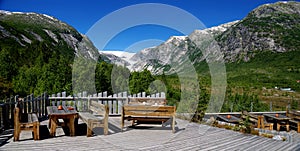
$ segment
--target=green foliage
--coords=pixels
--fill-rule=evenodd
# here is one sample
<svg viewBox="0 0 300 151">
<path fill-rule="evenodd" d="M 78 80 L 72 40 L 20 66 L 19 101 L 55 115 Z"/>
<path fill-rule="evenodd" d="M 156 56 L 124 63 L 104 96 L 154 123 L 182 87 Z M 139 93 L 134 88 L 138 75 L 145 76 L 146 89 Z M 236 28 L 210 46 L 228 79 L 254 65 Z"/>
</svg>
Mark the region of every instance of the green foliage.
<svg viewBox="0 0 300 151">
<path fill-rule="evenodd" d="M 111 79 L 111 85 L 113 89 L 114 93 L 127 92 L 129 92 L 129 84 L 130 70 L 125 67 L 114 65 L 113 70 L 112 68 Z"/>
<path fill-rule="evenodd" d="M 298 101 L 293 99 L 291 103 L 291 109 L 298 110 L 299 110 L 299 102 Z"/>
<path fill-rule="evenodd" d="M 149 94 L 149 87 L 152 81 L 153 82 L 155 80 L 150 71 L 146 70 L 145 70 L 141 72 L 132 72 L 130 77 L 129 86 L 131 95 L 132 94 L 136 94 L 140 92 L 147 92 L 145 93 Z"/>
<path fill-rule="evenodd" d="M 241 130 L 242 128 L 245 133 L 250 133 L 251 131 L 251 124 L 249 118 L 249 116 L 247 116 L 245 120 L 241 121 L 240 120 L 239 126 L 240 124 Z"/>
<path fill-rule="evenodd" d="M 299 74 L 300 64 L 298 57 L 300 55 L 300 51 L 293 51 L 282 53 L 277 53 L 266 51 L 267 52 L 256 53 L 254 58 L 252 58 L 249 62 L 231 63 L 227 63 L 226 66 L 228 82 L 232 87 L 238 86 L 258 88 L 266 87 L 267 88 L 274 88 L 275 86 L 280 87 L 290 87 L 294 90 L 299 91 L 300 89 L 300 84 L 296 82 L 299 78 Z"/>
<path fill-rule="evenodd" d="M 225 101 L 222 108 L 222 112 L 240 112 L 245 110 L 247 111 L 251 111 L 251 103 L 252 105 L 252 110 L 253 112 L 264 111 L 268 111 L 268 105 L 259 100 L 257 95 L 244 92 L 243 94 L 239 94 L 237 93 L 235 94 L 231 93 L 227 93 L 226 96 Z"/>
<path fill-rule="evenodd" d="M 102 92 L 106 91 L 109 93 L 107 94 L 112 94 L 111 79 L 111 73 L 113 66 L 113 65 L 107 63 L 103 61 L 104 62 L 101 62 L 96 65 L 95 76 L 95 83 L 97 92 Z"/>
</svg>

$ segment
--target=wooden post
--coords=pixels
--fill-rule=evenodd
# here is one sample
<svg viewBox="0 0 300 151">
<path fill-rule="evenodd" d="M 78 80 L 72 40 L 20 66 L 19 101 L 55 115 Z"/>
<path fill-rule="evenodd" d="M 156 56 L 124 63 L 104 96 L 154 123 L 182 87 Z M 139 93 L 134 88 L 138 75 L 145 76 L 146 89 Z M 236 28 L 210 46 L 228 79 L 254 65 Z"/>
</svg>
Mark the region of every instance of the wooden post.
<svg viewBox="0 0 300 151">
<path fill-rule="evenodd" d="M 32 106 L 31 102 L 32 104 L 30 97 L 31 96 L 28 96 L 26 97 L 28 105 L 28 109 L 27 113 L 32 112 Z"/>
<path fill-rule="evenodd" d="M 81 101 L 83 100 L 78 99 L 81 97 L 81 93 L 78 93 L 77 96 L 78 98 L 76 102 L 77 102 L 78 110 L 78 111 L 82 111 L 82 106 Z"/>
<path fill-rule="evenodd" d="M 157 98 L 161 97 L 160 96 L 160 93 L 156 93 L 155 96 Z"/>
<path fill-rule="evenodd" d="M 28 112 L 28 104 L 27 100 L 28 102 L 27 97 L 24 97 L 23 99 L 23 103 L 24 107 L 23 105 L 24 109 L 24 114 L 27 114 Z"/>
<path fill-rule="evenodd" d="M 106 91 L 104 92 L 103 93 L 103 97 L 105 97 L 106 99 L 107 95 L 107 91 Z M 103 104 L 106 105 L 107 105 L 107 100 L 103 100 Z"/>
<path fill-rule="evenodd" d="M 263 116 L 260 116 L 259 114 L 257 124 L 258 125 L 257 128 L 263 128 L 264 130 L 264 127 Z"/>
<path fill-rule="evenodd" d="M 60 102 L 61 104 L 60 99 L 56 99 L 56 101 L 57 105 L 55 106 L 57 106 L 61 105 Z M 57 93 L 57 97 L 61 97 L 61 93 Z"/>
<path fill-rule="evenodd" d="M 85 100 L 83 102 L 83 110 L 86 111 L 87 111 L 88 103 L 89 99 Z M 85 91 L 83 91 L 82 95 L 83 97 L 87 97 L 87 92 Z"/>
<path fill-rule="evenodd" d="M 38 97 L 37 100 L 37 105 L 38 117 L 41 117 L 42 116 L 41 111 L 42 113 L 41 109 L 42 95 Z"/>
<path fill-rule="evenodd" d="M 32 93 L 30 96 L 30 100 L 32 104 L 32 105 L 31 108 L 32 106 L 32 111 L 30 112 L 35 112 L 35 103 L 34 98 Z"/>
<path fill-rule="evenodd" d="M 146 92 L 142 92 L 142 97 L 146 97 Z"/>
<path fill-rule="evenodd" d="M 62 105 L 65 106 L 66 106 L 66 100 L 63 100 L 62 98 Z M 66 97 L 66 92 L 62 92 L 62 97 Z"/>
<path fill-rule="evenodd" d="M 8 101 L 9 103 L 9 101 L 8 98 L 2 107 L 3 122 L 4 128 L 4 129 L 8 129 L 9 127 L 9 113 L 8 115 L 9 108 L 8 110 L 9 107 Z"/>
<path fill-rule="evenodd" d="M 162 98 L 166 98 L 165 92 L 161 92 L 161 96 Z"/>
<path fill-rule="evenodd" d="M 52 100 L 51 101 L 52 106 L 55 106 L 56 104 L 56 99 Z M 53 97 L 55 97 L 55 94 L 50 95 Z"/>
<path fill-rule="evenodd" d="M 117 105 L 118 101 L 117 103 L 118 100 L 111 100 L 112 102 L 112 112 L 113 114 L 117 114 Z M 113 97 L 116 98 L 118 97 L 118 94 L 114 94 Z"/>
<path fill-rule="evenodd" d="M 14 114 L 16 117 L 14 121 L 14 137 L 13 141 L 18 141 L 19 140 L 20 130 L 19 122 L 19 118 L 18 118 L 20 113 L 18 112 L 20 112 L 19 108 L 15 108 L 14 113 Z"/>
<path fill-rule="evenodd" d="M 112 106 L 112 100 L 110 98 L 108 101 L 109 110 L 109 114 L 110 114 L 114 113 L 111 111 L 113 111 Z M 109 98 L 113 96 L 110 96 L 112 95 L 108 96 Z"/>
<path fill-rule="evenodd" d="M 48 95 L 46 91 L 44 94 L 45 97 L 45 115 L 48 116 L 47 108 L 46 107 L 49 106 L 50 106 L 50 100 Z"/>
<path fill-rule="evenodd" d="M 102 97 L 102 93 L 98 93 L 98 97 Z M 97 101 L 100 102 L 102 104 L 104 104 L 102 99 Z"/>
<path fill-rule="evenodd" d="M 120 114 L 121 113 L 122 105 L 123 107 L 122 100 L 117 100 L 117 104 L 118 108 L 117 110 L 117 114 Z M 122 97 L 122 93 L 118 93 L 118 97 Z"/>
<path fill-rule="evenodd" d="M 16 99 L 15 101 L 16 97 L 12 97 L 10 100 L 10 116 L 11 120 L 10 118 L 11 124 L 15 121 L 14 120 L 14 111 L 15 105 Z M 11 126 L 13 125 L 9 125 Z"/>
<path fill-rule="evenodd" d="M 3 114 L 0 116 L 0 129 L 3 125 L 2 121 L 1 123 L 3 115 Z M 0 104 L 1 110 L 2 112 L 3 108 L 3 104 Z"/>
<path fill-rule="evenodd" d="M 45 116 L 45 96 L 46 98 L 45 93 L 44 93 L 40 95 L 42 96 L 41 99 L 41 115 L 44 116 Z"/>
</svg>

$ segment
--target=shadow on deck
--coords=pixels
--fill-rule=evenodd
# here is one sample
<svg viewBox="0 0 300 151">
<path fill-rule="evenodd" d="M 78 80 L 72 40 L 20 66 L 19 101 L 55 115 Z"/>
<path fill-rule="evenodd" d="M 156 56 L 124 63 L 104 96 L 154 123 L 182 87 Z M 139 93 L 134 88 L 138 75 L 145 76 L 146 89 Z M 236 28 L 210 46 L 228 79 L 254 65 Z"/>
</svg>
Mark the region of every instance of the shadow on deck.
<svg viewBox="0 0 300 151">
<path fill-rule="evenodd" d="M 130 126 L 130 122 L 125 123 L 126 128 L 122 132 L 120 128 L 120 117 L 109 117 L 109 134 L 106 136 L 103 135 L 103 128 L 98 128 L 94 129 L 95 136 L 91 137 L 86 137 L 86 125 L 79 120 L 79 124 L 76 128 L 76 137 L 70 137 L 68 128 L 62 127 L 57 128 L 56 133 L 56 137 L 50 138 L 48 126 L 48 120 L 41 121 L 40 132 L 41 141 L 34 141 L 31 132 L 21 132 L 20 141 L 16 142 L 13 142 L 13 130 L 8 130 L 0 136 L 1 142 L 0 150 L 72 150 L 131 150 L 135 149 L 146 150 L 300 150 L 300 143 L 298 142 L 291 143 L 274 140 L 258 136 L 251 135 L 247 135 L 229 130 L 212 127 L 206 125 L 202 125 L 178 119 L 177 118 L 176 133 L 173 134 L 169 125 L 164 126 L 158 125 L 141 124 L 133 127 Z"/>
</svg>

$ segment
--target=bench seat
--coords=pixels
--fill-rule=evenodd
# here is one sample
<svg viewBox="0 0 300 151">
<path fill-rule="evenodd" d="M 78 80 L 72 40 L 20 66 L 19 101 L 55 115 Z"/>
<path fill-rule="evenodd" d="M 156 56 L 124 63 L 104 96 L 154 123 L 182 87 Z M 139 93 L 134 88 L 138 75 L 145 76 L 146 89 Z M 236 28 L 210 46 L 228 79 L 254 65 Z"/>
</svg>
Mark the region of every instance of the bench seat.
<svg viewBox="0 0 300 151">
<path fill-rule="evenodd" d="M 84 112 L 79 112 L 79 117 L 83 122 L 87 124 L 87 135 L 85 136 L 89 137 L 92 136 L 92 132 L 93 128 L 98 127 L 103 127 L 104 129 L 104 135 L 107 135 L 108 133 L 108 114 L 109 110 L 107 105 L 105 105 L 101 104 L 96 101 L 91 100 L 89 103 L 89 110 Z"/>
</svg>

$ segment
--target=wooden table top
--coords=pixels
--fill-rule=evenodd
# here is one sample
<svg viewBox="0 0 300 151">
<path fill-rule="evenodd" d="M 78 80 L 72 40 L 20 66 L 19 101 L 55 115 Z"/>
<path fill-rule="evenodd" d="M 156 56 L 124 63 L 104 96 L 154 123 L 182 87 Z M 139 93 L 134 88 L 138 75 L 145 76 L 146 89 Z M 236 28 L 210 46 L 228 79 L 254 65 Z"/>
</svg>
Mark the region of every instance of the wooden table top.
<svg viewBox="0 0 300 151">
<path fill-rule="evenodd" d="M 72 107 L 62 106 L 63 109 L 59 110 L 57 106 L 47 106 L 48 115 L 67 115 L 74 114 L 78 114 L 78 112 L 74 109 L 76 108 Z"/>
<path fill-rule="evenodd" d="M 241 119 L 232 115 L 231 114 L 229 119 L 228 116 L 229 115 L 217 115 L 217 118 L 219 118 L 223 120 L 224 121 L 231 123 L 238 123 Z"/>
<path fill-rule="evenodd" d="M 272 118 L 276 120 L 280 120 L 278 121 L 283 120 L 289 120 L 292 119 L 284 115 L 278 114 L 278 118 L 276 115 L 277 114 L 264 114 L 264 116 Z"/>
</svg>

